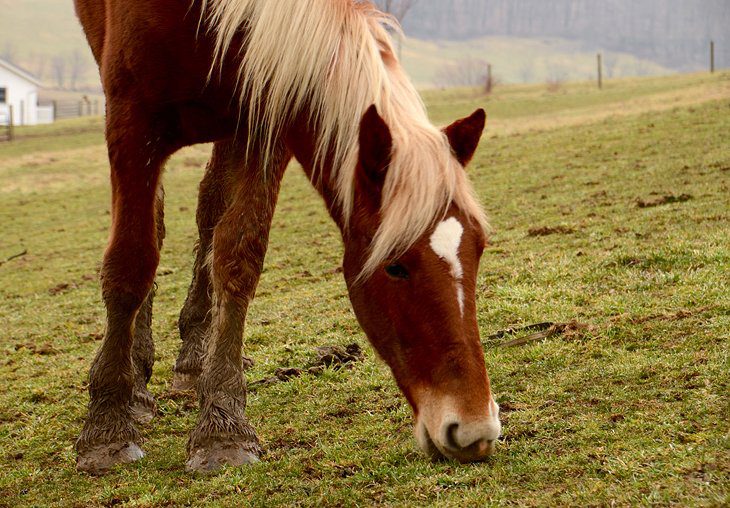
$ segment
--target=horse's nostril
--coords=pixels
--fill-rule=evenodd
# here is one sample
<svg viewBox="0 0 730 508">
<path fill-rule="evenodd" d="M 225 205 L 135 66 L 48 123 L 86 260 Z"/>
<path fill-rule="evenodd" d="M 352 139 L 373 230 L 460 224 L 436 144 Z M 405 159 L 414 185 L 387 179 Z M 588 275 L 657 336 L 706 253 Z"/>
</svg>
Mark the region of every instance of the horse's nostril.
<svg viewBox="0 0 730 508">
<path fill-rule="evenodd" d="M 458 431 L 459 425 L 458 423 L 449 424 L 446 430 L 446 446 L 454 450 L 458 450 L 462 448 L 458 442 L 456 436 L 456 432 Z"/>
</svg>

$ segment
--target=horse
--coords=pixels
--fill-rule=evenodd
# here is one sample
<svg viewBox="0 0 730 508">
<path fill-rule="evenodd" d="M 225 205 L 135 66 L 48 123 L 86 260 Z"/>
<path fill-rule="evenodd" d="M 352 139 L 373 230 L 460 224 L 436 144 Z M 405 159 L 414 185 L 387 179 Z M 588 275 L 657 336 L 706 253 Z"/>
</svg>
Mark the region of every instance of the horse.
<svg viewBox="0 0 730 508">
<path fill-rule="evenodd" d="M 75 0 L 75 8 L 99 68 L 106 99 L 106 138 L 111 170 L 112 221 L 100 277 L 106 320 L 105 336 L 90 368 L 89 401 L 85 422 L 75 446 L 78 470 L 101 475 L 114 466 L 143 458 L 137 426 L 155 416 L 155 400 L 147 389 L 155 354 L 150 330 L 156 271 L 165 234 L 161 174 L 166 160 L 180 148 L 197 143 L 214 143 L 212 156 L 200 185 L 197 214 L 198 240 L 191 285 L 178 322 L 182 345 L 173 370 L 175 389 L 197 389 L 200 411 L 187 445 L 186 470 L 205 472 L 259 461 L 261 445 L 245 414 L 246 398 L 242 344 L 245 318 L 261 273 L 282 176 L 292 158 L 300 163 L 340 230 L 344 247 L 343 272 L 357 320 L 412 408 L 416 441 L 427 456 L 466 462 L 481 461 L 494 452 L 500 432 L 499 409 L 492 395 L 476 319 L 476 280 L 479 261 L 488 239 L 486 218 L 465 172 L 479 142 L 487 119 L 483 109 L 440 130 L 430 122 L 422 100 L 400 65 L 388 32 L 398 24 L 366 0 Z"/>
</svg>

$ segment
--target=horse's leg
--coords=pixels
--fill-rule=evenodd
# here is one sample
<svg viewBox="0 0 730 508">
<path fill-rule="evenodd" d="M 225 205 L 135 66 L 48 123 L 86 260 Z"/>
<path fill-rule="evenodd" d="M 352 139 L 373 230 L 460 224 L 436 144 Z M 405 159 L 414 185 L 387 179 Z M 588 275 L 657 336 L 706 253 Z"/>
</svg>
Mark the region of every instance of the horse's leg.
<svg viewBox="0 0 730 508">
<path fill-rule="evenodd" d="M 138 423 L 149 423 L 156 414 L 156 406 L 154 398 L 147 389 L 147 384 L 151 378 L 154 359 L 155 348 L 151 330 L 153 302 L 155 294 L 155 287 L 153 286 L 138 313 L 135 322 L 132 355 L 134 374 L 134 386 L 131 404 L 132 416 Z M 164 191 L 161 184 L 157 197 L 156 212 L 156 222 L 158 249 L 162 250 L 162 244 L 165 236 L 164 213 Z"/>
<path fill-rule="evenodd" d="M 202 371 L 202 359 L 205 348 L 205 340 L 211 320 L 211 296 L 213 291 L 208 263 L 208 259 L 212 246 L 214 228 L 227 208 L 228 196 L 228 182 L 236 172 L 240 173 L 243 167 L 246 149 L 245 143 L 229 140 L 216 143 L 204 177 L 200 185 L 196 218 L 199 238 L 196 245 L 192 279 L 186 300 L 179 317 L 179 328 L 182 344 L 174 369 L 173 390 L 188 390 L 195 389 L 199 375 Z"/>
<path fill-rule="evenodd" d="M 245 417 L 246 387 L 242 369 L 242 340 L 245 316 L 260 276 L 267 247 L 269 232 L 282 176 L 291 155 L 283 151 L 273 156 L 271 164 L 265 168 L 253 164 L 238 178 L 229 183 L 235 186 L 230 205 L 214 229 L 211 272 L 214 294 L 212 323 L 201 376 L 198 383 L 201 411 L 196 428 L 192 431 L 188 446 L 187 470 L 204 471 L 215 470 L 225 464 L 237 466 L 258 460 L 260 449 L 256 434 Z"/>
<path fill-rule="evenodd" d="M 104 340 L 92 364 L 89 385 L 90 400 L 87 418 L 76 446 L 78 454 L 77 465 L 78 469 L 101 474 L 115 464 L 134 461 L 142 457 L 143 453 L 139 446 L 140 437 L 132 422 L 130 406 L 134 385 L 134 365 L 132 358 L 135 318 L 152 288 L 159 259 L 158 234 L 156 223 L 156 200 L 162 164 L 173 150 L 163 142 L 151 126 L 158 124 L 133 102 L 111 98 L 107 108 L 107 141 L 111 166 L 112 200 L 112 225 L 109 244 L 105 253 L 102 270 L 102 295 L 107 311 L 107 324 Z"/>
</svg>

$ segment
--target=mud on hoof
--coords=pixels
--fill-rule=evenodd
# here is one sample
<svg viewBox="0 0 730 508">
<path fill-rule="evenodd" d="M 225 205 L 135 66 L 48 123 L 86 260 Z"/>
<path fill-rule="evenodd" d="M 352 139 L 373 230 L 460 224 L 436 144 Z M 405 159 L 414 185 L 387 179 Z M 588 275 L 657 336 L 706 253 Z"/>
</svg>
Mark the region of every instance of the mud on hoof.
<svg viewBox="0 0 730 508">
<path fill-rule="evenodd" d="M 174 372 L 172 384 L 172 391 L 196 391 L 199 376 L 195 374 L 187 374 L 179 372 Z"/>
<path fill-rule="evenodd" d="M 130 406 L 130 414 L 134 421 L 140 424 L 148 424 L 157 414 L 157 407 L 153 396 L 152 396 L 146 388 L 142 390 L 135 390 L 133 394 Z"/>
<path fill-rule="evenodd" d="M 101 475 L 107 473 L 114 465 L 131 463 L 141 459 L 145 456 L 143 450 L 135 443 L 131 441 L 94 446 L 79 454 L 77 458 L 77 469 L 94 475 Z"/>
<path fill-rule="evenodd" d="M 186 463 L 186 469 L 188 472 L 211 473 L 216 471 L 227 465 L 235 467 L 259 462 L 259 448 L 257 443 L 239 443 L 228 441 L 224 442 L 211 442 L 205 446 L 197 447 L 190 451 L 189 458 Z"/>
</svg>

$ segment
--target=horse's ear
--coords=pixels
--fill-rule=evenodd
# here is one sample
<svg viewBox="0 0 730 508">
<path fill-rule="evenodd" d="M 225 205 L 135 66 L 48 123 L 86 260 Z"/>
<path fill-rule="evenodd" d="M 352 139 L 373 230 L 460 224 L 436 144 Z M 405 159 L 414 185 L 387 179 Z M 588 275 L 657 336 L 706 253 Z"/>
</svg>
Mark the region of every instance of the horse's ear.
<svg viewBox="0 0 730 508">
<path fill-rule="evenodd" d="M 368 186 L 370 191 L 375 191 L 380 194 L 384 183 L 393 147 L 392 137 L 388 126 L 379 114 L 375 105 L 371 105 L 365 113 L 361 121 L 359 136 L 359 169 L 362 174 L 360 175 L 362 184 Z"/>
<path fill-rule="evenodd" d="M 465 166 L 470 162 L 475 152 L 482 135 L 486 121 L 486 114 L 484 110 L 480 108 L 467 118 L 461 119 L 446 127 L 444 131 L 449 141 L 455 156 L 460 163 Z"/>
</svg>

